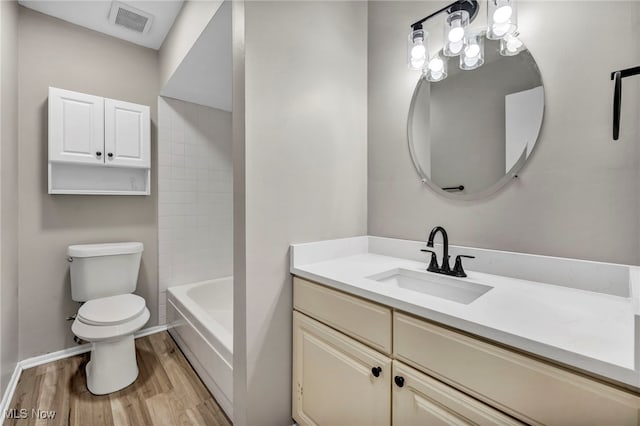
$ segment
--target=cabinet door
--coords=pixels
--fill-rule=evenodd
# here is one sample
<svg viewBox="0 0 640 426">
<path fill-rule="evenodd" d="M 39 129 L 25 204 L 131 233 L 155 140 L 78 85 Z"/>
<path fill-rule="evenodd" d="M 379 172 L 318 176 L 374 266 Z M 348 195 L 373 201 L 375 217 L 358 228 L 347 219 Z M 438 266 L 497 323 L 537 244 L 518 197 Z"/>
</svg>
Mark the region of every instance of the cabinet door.
<svg viewBox="0 0 640 426">
<path fill-rule="evenodd" d="M 329 426 L 363 426 L 390 425 L 391 407 L 390 396 L 391 360 L 378 352 L 298 312 L 293 313 L 293 418 L 302 426 L 310 425 Z"/>
<path fill-rule="evenodd" d="M 420 372 L 397 361 L 393 361 L 393 373 L 394 381 L 392 394 L 393 404 L 393 418 L 392 425 L 397 426 L 412 426 L 423 425 L 427 426 L 464 425 L 522 425 L 518 421 Z"/>
<path fill-rule="evenodd" d="M 141 105 L 110 99 L 105 99 L 105 165 L 110 166 L 118 166 L 150 168 L 151 157 L 150 152 L 150 110 L 148 106 Z"/>
<path fill-rule="evenodd" d="M 49 88 L 49 160 L 53 162 L 64 162 L 98 164 L 104 163 L 104 98 L 55 88 Z"/>
</svg>

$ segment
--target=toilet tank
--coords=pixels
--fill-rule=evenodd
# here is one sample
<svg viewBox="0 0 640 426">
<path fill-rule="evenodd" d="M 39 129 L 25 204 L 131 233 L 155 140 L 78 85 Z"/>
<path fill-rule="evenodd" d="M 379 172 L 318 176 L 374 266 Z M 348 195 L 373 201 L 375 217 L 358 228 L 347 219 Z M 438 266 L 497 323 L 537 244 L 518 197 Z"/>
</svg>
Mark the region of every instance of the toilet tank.
<svg viewBox="0 0 640 426">
<path fill-rule="evenodd" d="M 88 300 L 134 292 L 136 288 L 141 257 L 143 250 L 143 244 L 139 242 L 124 242 L 122 243 L 87 244 L 69 246 L 67 253 L 70 264 L 71 294 L 73 300 L 83 302 Z"/>
</svg>

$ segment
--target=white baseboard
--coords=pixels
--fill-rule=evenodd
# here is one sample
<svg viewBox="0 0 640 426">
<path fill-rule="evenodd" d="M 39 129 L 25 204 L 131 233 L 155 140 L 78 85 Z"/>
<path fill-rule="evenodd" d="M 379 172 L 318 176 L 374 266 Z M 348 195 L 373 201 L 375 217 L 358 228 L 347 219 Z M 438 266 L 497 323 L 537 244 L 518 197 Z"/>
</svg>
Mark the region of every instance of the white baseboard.
<svg viewBox="0 0 640 426">
<path fill-rule="evenodd" d="M 159 325 L 143 329 L 138 331 L 139 332 L 134 333 L 135 338 L 139 338 L 143 337 L 164 331 L 166 331 L 168 328 L 167 324 L 162 324 L 164 325 Z"/>
<path fill-rule="evenodd" d="M 3 396 L 0 402 L 0 424 L 3 424 L 5 419 L 6 413 L 12 398 L 15 392 L 22 370 L 18 361 L 13 372 Z"/>
<path fill-rule="evenodd" d="M 91 351 L 91 344 L 87 343 L 81 345 L 46 354 L 41 355 L 25 359 L 17 363 L 8 385 L 0 402 L 0 425 L 4 422 L 6 414 L 14 394 L 21 374 L 23 370 L 84 353 Z M 139 338 L 167 330 L 167 325 L 159 325 L 140 330 L 134 334 L 135 338 Z"/>
<path fill-rule="evenodd" d="M 74 347 L 29 358 L 23 360 L 18 363 L 22 370 L 35 367 L 44 364 L 66 358 L 85 353 L 90 351 L 91 347 L 91 343 L 86 343 Z"/>
</svg>

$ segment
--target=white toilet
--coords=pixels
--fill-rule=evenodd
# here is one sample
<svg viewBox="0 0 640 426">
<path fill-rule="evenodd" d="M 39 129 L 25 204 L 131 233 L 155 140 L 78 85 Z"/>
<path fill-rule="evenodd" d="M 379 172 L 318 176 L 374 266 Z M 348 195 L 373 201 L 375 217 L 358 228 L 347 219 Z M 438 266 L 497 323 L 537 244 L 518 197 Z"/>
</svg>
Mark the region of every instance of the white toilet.
<svg viewBox="0 0 640 426">
<path fill-rule="evenodd" d="M 142 297 L 132 294 L 136 288 L 143 244 L 138 242 L 74 245 L 68 247 L 68 259 L 70 263 L 71 289 L 72 300 L 85 303 L 80 308 L 72 326 L 73 333 L 79 338 L 92 343 L 91 360 L 86 366 L 87 386 L 90 392 L 97 395 L 108 394 L 124 388 L 134 382 L 138 374 L 133 334 L 148 322 L 150 314 Z"/>
</svg>

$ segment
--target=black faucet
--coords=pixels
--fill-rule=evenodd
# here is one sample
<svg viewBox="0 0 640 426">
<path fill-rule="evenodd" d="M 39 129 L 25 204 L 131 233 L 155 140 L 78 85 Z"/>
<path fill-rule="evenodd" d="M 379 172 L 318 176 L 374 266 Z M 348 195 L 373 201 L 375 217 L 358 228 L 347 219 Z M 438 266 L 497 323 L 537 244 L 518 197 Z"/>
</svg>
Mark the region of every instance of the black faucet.
<svg viewBox="0 0 640 426">
<path fill-rule="evenodd" d="M 439 231 L 442 235 L 443 241 L 443 252 L 442 267 L 437 271 L 431 271 L 436 272 L 446 273 L 450 272 L 449 258 L 448 249 L 449 251 L 448 242 L 448 236 L 446 230 L 441 226 L 435 226 L 431 231 L 427 243 L 427 247 L 434 248 L 434 238 Z"/>
<path fill-rule="evenodd" d="M 427 271 L 460 277 L 465 277 L 467 276 L 463 268 L 461 257 L 470 258 L 474 258 L 474 256 L 460 255 L 456 256 L 455 268 L 451 270 L 449 262 L 449 253 L 448 236 L 446 230 L 441 226 L 436 226 L 431 231 L 427 243 L 427 247 L 432 248 L 434 247 L 434 239 L 437 233 L 440 232 L 443 238 L 443 252 L 442 267 L 439 267 L 435 251 L 426 249 L 421 249 L 422 252 L 431 252 L 431 260 L 427 269 Z"/>
</svg>

